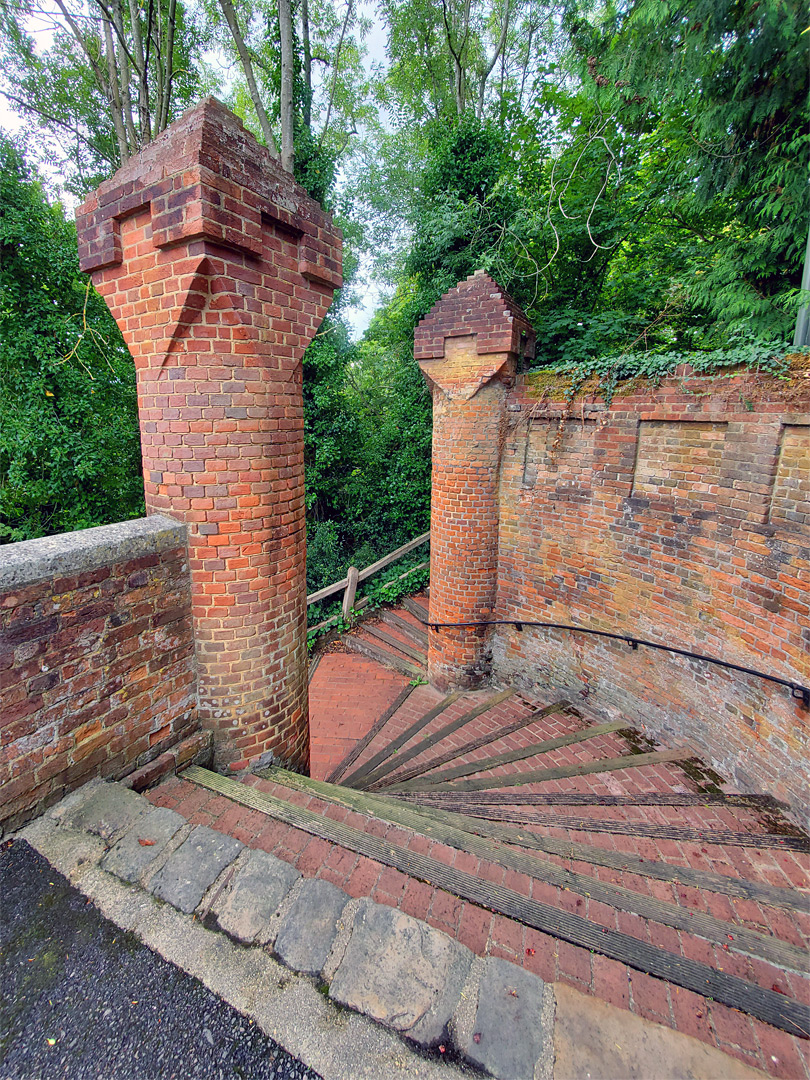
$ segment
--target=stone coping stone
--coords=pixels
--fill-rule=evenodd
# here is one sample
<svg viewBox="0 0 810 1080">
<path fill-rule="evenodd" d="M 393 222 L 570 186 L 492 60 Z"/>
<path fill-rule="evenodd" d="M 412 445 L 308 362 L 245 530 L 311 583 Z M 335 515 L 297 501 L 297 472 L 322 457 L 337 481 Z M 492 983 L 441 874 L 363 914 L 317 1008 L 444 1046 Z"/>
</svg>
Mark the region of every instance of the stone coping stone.
<svg viewBox="0 0 810 1080">
<path fill-rule="evenodd" d="M 152 809 L 152 804 L 143 796 L 114 783 L 104 783 L 97 786 L 87 798 L 76 802 L 61 817 L 61 824 L 67 827 L 94 833 L 109 842 L 131 828 L 137 820 Z"/>
<path fill-rule="evenodd" d="M 0 562 L 0 593 L 53 579 L 63 578 L 187 545 L 187 530 L 185 524 L 164 515 L 153 516 L 14 543 L 4 547 L 3 558 Z"/>
<path fill-rule="evenodd" d="M 460 1047 L 463 1054 L 475 1065 L 496 1077 L 507 1077 L 511 1080 L 534 1080 L 536 1065 L 552 1035 L 544 1020 L 545 983 L 537 976 L 502 958 L 485 958 L 478 988 L 477 1008 L 472 1031 Z"/>
<path fill-rule="evenodd" d="M 303 879 L 290 907 L 281 923 L 275 940 L 274 951 L 287 966 L 303 973 L 315 976 L 321 973 L 338 932 L 338 920 L 350 898 L 347 893 L 325 879 Z"/>
<path fill-rule="evenodd" d="M 174 851 L 152 880 L 148 888 L 157 898 L 165 901 L 189 915 L 197 908 L 206 892 L 226 867 L 235 860 L 244 846 L 240 841 L 202 825 L 197 825 L 186 840 Z"/>
<path fill-rule="evenodd" d="M 105 856 L 101 863 L 101 868 L 130 883 L 137 882 L 163 851 L 168 843 L 187 822 L 183 816 L 165 807 L 158 807 L 140 816 L 135 823 Z"/>
<path fill-rule="evenodd" d="M 218 928 L 233 938 L 245 944 L 252 944 L 268 927 L 270 922 L 293 887 L 302 877 L 302 873 L 282 860 L 263 851 L 254 849 L 247 852 L 241 865 L 237 865 L 230 887 L 223 895 L 215 900 L 211 910 Z"/>
<path fill-rule="evenodd" d="M 562 983 L 555 985 L 556 1009 L 554 1032 L 554 1080 L 651 1080 L 738 1080 L 764 1080 L 766 1074 L 728 1056 L 718 1049 L 687 1035 L 647 1020 L 588 995 L 584 995 Z"/>
<path fill-rule="evenodd" d="M 446 935 L 396 909 L 365 899 L 360 902 L 347 947 L 329 990 L 331 999 L 367 1015 L 426 1047 L 433 1047 L 445 1039 L 449 1023 L 458 1004 L 472 961 L 472 951 Z"/>
</svg>

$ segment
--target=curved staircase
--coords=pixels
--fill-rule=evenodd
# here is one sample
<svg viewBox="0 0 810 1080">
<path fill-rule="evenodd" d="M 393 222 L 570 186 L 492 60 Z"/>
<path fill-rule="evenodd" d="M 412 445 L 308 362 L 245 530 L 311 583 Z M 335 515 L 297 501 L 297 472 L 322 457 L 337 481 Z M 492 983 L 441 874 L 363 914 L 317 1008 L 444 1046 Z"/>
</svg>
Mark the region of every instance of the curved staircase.
<svg viewBox="0 0 810 1080">
<path fill-rule="evenodd" d="M 558 979 L 726 1048 L 724 1033 L 740 1025 L 759 1048 L 784 1040 L 805 1054 L 810 1023 L 808 973 L 810 969 L 810 840 L 786 819 L 774 798 L 732 792 L 685 747 L 658 748 L 620 721 L 606 722 L 558 695 L 536 700 L 516 688 L 440 695 L 412 674 L 424 634 L 412 609 L 403 607 L 342 638 L 349 649 L 399 675 L 388 675 L 388 705 L 317 780 L 274 768 L 233 780 L 193 766 L 182 777 L 220 803 L 250 810 L 258 837 L 262 820 L 272 822 L 268 849 L 357 895 L 367 895 L 427 919 L 482 954 L 507 956 L 550 981 Z M 362 705 L 367 664 L 353 692 Z M 377 650 L 396 658 L 379 660 Z"/>
</svg>

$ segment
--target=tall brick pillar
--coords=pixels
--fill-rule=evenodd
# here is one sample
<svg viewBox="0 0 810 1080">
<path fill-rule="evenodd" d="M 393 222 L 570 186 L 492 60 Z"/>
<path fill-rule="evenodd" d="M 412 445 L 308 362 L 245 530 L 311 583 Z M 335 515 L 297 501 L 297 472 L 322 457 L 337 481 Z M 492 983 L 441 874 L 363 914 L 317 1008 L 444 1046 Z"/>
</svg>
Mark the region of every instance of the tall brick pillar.
<svg viewBox="0 0 810 1080">
<path fill-rule="evenodd" d="M 518 358 L 534 356 L 534 333 L 521 309 L 483 271 L 479 271 L 443 296 L 420 323 L 415 334 L 415 355 L 433 393 L 433 453 L 432 462 L 430 620 L 435 623 L 478 622 L 494 617 L 497 586 L 498 533 L 498 479 L 502 446 L 506 430 L 506 392 L 515 375 Z M 429 683 L 440 690 L 481 686 L 489 674 L 487 642 L 489 635 L 485 629 L 442 629 L 429 631 L 428 669 Z"/>
<path fill-rule="evenodd" d="M 217 766 L 238 768 L 271 749 L 285 763 L 304 768 L 308 764 L 302 358 L 341 283 L 341 236 L 328 217 L 220 103 L 210 98 L 187 113 L 91 196 L 77 212 L 81 264 L 106 300 L 132 352 L 136 364 L 147 512 L 171 515 L 188 523 L 200 719 L 215 732 Z"/>
</svg>

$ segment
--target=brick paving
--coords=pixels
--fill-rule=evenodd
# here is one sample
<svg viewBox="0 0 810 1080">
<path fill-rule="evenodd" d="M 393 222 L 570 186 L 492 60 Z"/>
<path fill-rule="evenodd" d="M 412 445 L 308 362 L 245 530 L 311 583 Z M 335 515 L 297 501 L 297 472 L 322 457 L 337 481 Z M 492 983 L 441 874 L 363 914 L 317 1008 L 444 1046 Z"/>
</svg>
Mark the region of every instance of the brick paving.
<svg viewBox="0 0 810 1080">
<path fill-rule="evenodd" d="M 288 861 L 306 875 L 330 881 L 357 897 L 366 896 L 410 914 L 449 934 L 479 954 L 506 958 L 550 981 L 556 981 L 694 1037 L 778 1078 L 810 1078 L 810 1044 L 735 1010 L 484 909 L 374 861 L 283 824 L 175 777 L 148 793 L 154 803 L 180 811 L 192 823 L 205 824 Z M 734 942 L 717 944 L 511 870 L 401 828 L 250 775 L 245 783 L 474 875 L 653 944 L 807 1003 L 810 987 L 806 977 L 735 950 Z M 366 733 L 409 680 L 356 654 L 333 651 L 323 657 L 310 687 L 313 778 L 323 778 Z M 807 889 L 810 884 L 808 856 L 790 850 L 659 839 L 555 827 L 542 827 L 543 836 L 554 836 L 673 865 L 687 866 L 782 887 Z M 806 949 L 810 946 L 810 915 L 552 855 L 541 855 L 556 865 L 767 934 Z M 596 818 L 762 833 L 761 814 L 749 808 L 703 805 L 686 807 L 562 806 L 525 808 L 542 816 Z M 593 793 L 606 795 L 699 791 L 695 782 L 676 762 L 629 770 L 575 777 L 519 790 Z M 502 768 L 501 773 L 627 754 L 627 742 L 620 734 L 611 733 Z M 584 715 L 580 717 L 551 715 L 468 755 L 474 761 L 599 722 Z M 432 758 L 453 742 L 459 746 L 548 702 L 531 702 L 518 694 L 494 707 L 426 754 Z M 355 764 L 361 764 L 442 698 L 428 686 L 418 686 Z M 425 728 L 433 732 L 483 699 L 488 692 L 464 695 Z"/>
</svg>

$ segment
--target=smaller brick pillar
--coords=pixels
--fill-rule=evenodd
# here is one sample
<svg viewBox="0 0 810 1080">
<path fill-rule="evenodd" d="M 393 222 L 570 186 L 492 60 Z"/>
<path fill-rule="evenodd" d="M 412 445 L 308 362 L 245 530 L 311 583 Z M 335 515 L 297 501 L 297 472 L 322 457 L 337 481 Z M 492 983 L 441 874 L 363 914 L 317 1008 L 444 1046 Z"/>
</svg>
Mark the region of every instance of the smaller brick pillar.
<svg viewBox="0 0 810 1080">
<path fill-rule="evenodd" d="M 185 521 L 188 529 L 199 718 L 214 733 L 216 766 L 239 769 L 270 750 L 285 763 L 306 769 L 309 757 L 307 687 L 302 358 L 341 283 L 341 237 L 331 220 L 224 106 L 211 97 L 184 115 L 98 189 L 77 211 L 80 259 L 120 325 L 136 365 L 147 514 L 162 513 Z"/>
<path fill-rule="evenodd" d="M 433 394 L 433 466 L 432 471 L 430 620 L 439 623 L 481 621 L 494 617 L 497 587 L 498 533 L 498 481 L 501 453 L 506 431 L 506 392 L 514 377 L 519 357 L 534 357 L 534 332 L 520 309 L 483 270 L 476 273 L 443 296 L 416 328 L 415 356 Z M 438 689 L 473 688 L 487 681 L 489 670 L 487 629 L 445 629 L 429 631 L 428 674 L 431 685 Z"/>
</svg>

